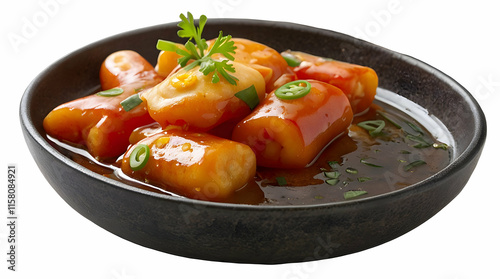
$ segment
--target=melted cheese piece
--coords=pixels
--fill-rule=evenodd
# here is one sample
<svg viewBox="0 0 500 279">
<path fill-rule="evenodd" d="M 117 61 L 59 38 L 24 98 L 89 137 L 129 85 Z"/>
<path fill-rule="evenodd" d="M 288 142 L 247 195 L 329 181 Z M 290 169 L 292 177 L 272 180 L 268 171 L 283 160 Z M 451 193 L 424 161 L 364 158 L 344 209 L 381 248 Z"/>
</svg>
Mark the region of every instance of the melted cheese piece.
<svg viewBox="0 0 500 279">
<path fill-rule="evenodd" d="M 168 125 L 187 125 L 195 130 L 208 130 L 227 120 L 244 116 L 250 112 L 248 106 L 234 95 L 238 92 L 254 85 L 260 100 L 264 100 L 265 92 L 265 80 L 261 73 L 252 67 L 236 62 L 232 62 L 236 73 L 229 73 L 238 79 L 237 85 L 232 85 L 220 75 L 220 82 L 212 83 L 213 73 L 206 75 L 199 71 L 199 66 L 187 71 L 182 69 L 168 77 L 162 82 L 141 96 L 146 103 L 151 117 L 164 127 Z"/>
</svg>

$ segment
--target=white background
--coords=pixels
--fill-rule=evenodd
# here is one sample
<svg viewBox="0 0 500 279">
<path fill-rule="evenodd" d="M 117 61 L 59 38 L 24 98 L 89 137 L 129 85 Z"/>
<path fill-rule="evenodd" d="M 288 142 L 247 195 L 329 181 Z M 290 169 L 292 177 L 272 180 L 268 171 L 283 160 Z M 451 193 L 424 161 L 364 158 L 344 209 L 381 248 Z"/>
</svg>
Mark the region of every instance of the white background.
<svg viewBox="0 0 500 279">
<path fill-rule="evenodd" d="M 395 0 L 360 1 L 279 1 L 220 0 L 158 1 L 123 1 L 25 0 L 21 1 L 1 1 L 0 71 L 2 104 L 0 109 L 2 125 L 0 168 L 6 169 L 10 162 L 18 165 L 18 272 L 7 271 L 7 186 L 1 186 L 0 204 L 0 250 L 0 278 L 94 278 L 119 279 L 195 277 L 218 278 L 438 278 L 450 279 L 473 278 L 500 278 L 500 230 L 498 225 L 500 209 L 500 185 L 498 177 L 499 153 L 497 148 L 499 139 L 496 111 L 498 107 L 500 90 L 499 54 L 500 44 L 498 38 L 500 22 L 495 1 L 417 1 Z M 247 265 L 201 261 L 161 253 L 130 243 L 103 230 L 74 211 L 56 194 L 42 176 L 31 157 L 21 134 L 18 115 L 19 99 L 31 80 L 53 62 L 72 51 L 97 40 L 125 31 L 178 20 L 179 14 L 191 11 L 195 16 L 249 18 L 294 22 L 338 31 L 358 37 L 422 60 L 450 75 L 470 91 L 480 103 L 489 121 L 488 139 L 481 159 L 467 186 L 457 198 L 434 217 L 413 231 L 389 243 L 358 253 L 338 258 L 307 263 L 275 265 Z M 25 31 L 31 23 L 31 32 Z M 6 170 L 0 178 L 6 179 Z"/>
</svg>

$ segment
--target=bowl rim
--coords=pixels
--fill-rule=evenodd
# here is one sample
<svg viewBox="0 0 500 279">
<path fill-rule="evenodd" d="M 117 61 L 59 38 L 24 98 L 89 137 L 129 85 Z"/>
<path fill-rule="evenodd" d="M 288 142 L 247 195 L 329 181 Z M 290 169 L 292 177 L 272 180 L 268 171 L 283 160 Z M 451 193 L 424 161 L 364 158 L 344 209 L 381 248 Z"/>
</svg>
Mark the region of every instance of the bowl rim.
<svg viewBox="0 0 500 279">
<path fill-rule="evenodd" d="M 82 173 L 90 178 L 110 185 L 128 191 L 162 200 L 190 205 L 224 209 L 255 211 L 274 211 L 313 210 L 325 208 L 334 208 L 354 206 L 363 203 L 375 202 L 396 196 L 411 195 L 415 192 L 421 192 L 432 186 L 434 181 L 438 181 L 463 168 L 467 165 L 468 161 L 481 151 L 486 139 L 486 118 L 476 99 L 465 88 L 452 78 L 439 70 L 422 61 L 408 55 L 402 54 L 349 35 L 331 30 L 290 22 L 253 19 L 216 18 L 208 20 L 207 25 L 229 24 L 227 23 L 267 26 L 272 25 L 280 28 L 295 29 L 340 37 L 346 40 L 357 41 L 383 52 L 388 52 L 407 63 L 419 68 L 433 75 L 450 86 L 456 92 L 460 95 L 472 112 L 476 129 L 470 143 L 460 154 L 456 155 L 446 167 L 434 174 L 423 180 L 403 188 L 377 195 L 353 200 L 329 202 L 317 204 L 293 205 L 274 205 L 264 204 L 258 205 L 203 201 L 179 196 L 162 194 L 138 188 L 104 176 L 94 172 L 78 164 L 58 151 L 38 132 L 30 116 L 30 100 L 35 91 L 34 90 L 53 69 L 71 59 L 71 57 L 79 53 L 124 36 L 130 36 L 157 29 L 163 29 L 178 25 L 174 22 L 150 26 L 119 33 L 90 43 L 65 55 L 47 67 L 32 80 L 23 93 L 19 107 L 19 113 L 21 125 L 35 142 L 51 155 L 73 169 Z"/>
</svg>

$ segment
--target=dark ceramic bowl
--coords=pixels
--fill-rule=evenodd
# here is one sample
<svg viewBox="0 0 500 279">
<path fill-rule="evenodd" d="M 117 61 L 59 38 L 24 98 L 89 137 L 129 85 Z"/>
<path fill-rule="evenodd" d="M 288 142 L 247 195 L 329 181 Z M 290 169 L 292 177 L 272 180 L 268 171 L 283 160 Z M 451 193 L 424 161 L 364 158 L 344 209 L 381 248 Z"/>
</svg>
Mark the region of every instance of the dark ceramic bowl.
<svg viewBox="0 0 500 279">
<path fill-rule="evenodd" d="M 280 51 L 288 49 L 306 51 L 314 54 L 369 66 L 378 71 L 380 87 L 397 93 L 425 108 L 445 125 L 455 142 L 453 160 L 446 168 L 425 180 L 403 189 L 377 196 L 351 201 L 304 206 L 257 206 L 206 202 L 156 194 L 131 187 L 93 172 L 68 159 L 49 144 L 42 126 L 42 121 L 49 111 L 60 104 L 88 94 L 99 87 L 98 71 L 101 63 L 108 54 L 121 49 L 136 50 L 152 63 L 156 63 L 157 51 L 154 47 L 158 38 L 176 41 L 177 23 L 161 25 L 120 34 L 83 47 L 58 61 L 41 73 L 27 88 L 20 105 L 21 122 L 26 142 L 42 173 L 61 197 L 80 214 L 112 233 L 143 246 L 181 256 L 218 261 L 253 263 L 279 263 L 307 261 L 340 256 L 370 248 L 391 240 L 415 228 L 430 218 L 456 197 L 466 184 L 478 161 L 486 136 L 486 120 L 480 108 L 469 92 L 448 76 L 420 61 L 349 36 L 331 31 L 289 23 L 249 20 L 215 19 L 209 21 L 205 29 L 205 38 L 216 37 L 220 29 L 234 37 L 244 37 L 264 43 Z"/>
</svg>

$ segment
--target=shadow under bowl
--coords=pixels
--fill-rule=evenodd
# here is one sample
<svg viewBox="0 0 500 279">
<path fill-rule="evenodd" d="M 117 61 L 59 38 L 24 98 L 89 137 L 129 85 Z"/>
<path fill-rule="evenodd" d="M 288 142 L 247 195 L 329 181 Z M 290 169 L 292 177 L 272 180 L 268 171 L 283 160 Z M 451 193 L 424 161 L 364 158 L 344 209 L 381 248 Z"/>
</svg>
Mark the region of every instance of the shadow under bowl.
<svg viewBox="0 0 500 279">
<path fill-rule="evenodd" d="M 364 250 L 382 244 L 406 233 L 429 219 L 456 197 L 466 184 L 478 161 L 486 138 L 486 122 L 483 112 L 470 93 L 448 76 L 421 61 L 337 32 L 290 23 L 240 19 L 213 19 L 207 23 L 204 33 L 207 38 L 216 37 L 220 29 L 234 37 L 244 37 L 270 46 L 279 51 L 293 49 L 371 67 L 378 73 L 380 87 L 396 93 L 425 108 L 446 126 L 454 140 L 454 157 L 447 167 L 425 180 L 400 190 L 377 196 L 350 201 L 298 206 L 262 206 L 205 202 L 153 193 L 132 187 L 90 171 L 62 155 L 47 140 L 42 124 L 44 117 L 58 105 L 89 94 L 99 87 L 99 68 L 103 60 L 114 51 L 125 49 L 135 50 L 155 65 L 158 52 L 155 48 L 157 38 L 178 42 L 176 22 L 137 30 L 110 37 L 81 48 L 54 63 L 33 80 L 23 95 L 20 106 L 20 116 L 23 133 L 31 153 L 42 173 L 58 194 L 73 208 L 82 215 L 113 234 L 143 246 L 176 255 L 207 260 L 248 263 L 280 263 L 308 261 L 335 257 Z"/>
</svg>

